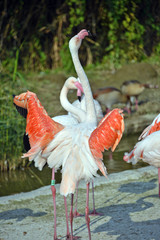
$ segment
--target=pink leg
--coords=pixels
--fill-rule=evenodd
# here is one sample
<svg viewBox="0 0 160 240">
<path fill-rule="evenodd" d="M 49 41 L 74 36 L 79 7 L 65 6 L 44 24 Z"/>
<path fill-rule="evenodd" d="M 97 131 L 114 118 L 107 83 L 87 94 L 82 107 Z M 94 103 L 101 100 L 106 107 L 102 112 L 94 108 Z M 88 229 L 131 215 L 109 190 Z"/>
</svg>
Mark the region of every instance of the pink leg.
<svg viewBox="0 0 160 240">
<path fill-rule="evenodd" d="M 69 239 L 71 240 L 75 239 L 76 240 L 80 238 L 79 236 L 73 236 L 73 202 L 74 194 L 71 194 L 71 203 L 70 216 L 70 220 L 71 230 L 71 234 Z"/>
<path fill-rule="evenodd" d="M 95 215 L 93 216 L 100 215 L 104 215 L 102 213 L 98 213 L 95 208 L 95 204 L 94 191 L 94 183 L 92 180 L 92 191 L 93 205 L 93 211 L 89 214 L 91 215 Z"/>
<path fill-rule="evenodd" d="M 158 168 L 158 177 L 159 189 L 159 199 L 160 197 L 160 168 Z"/>
<path fill-rule="evenodd" d="M 74 217 L 84 216 L 82 214 L 78 213 L 77 209 L 78 195 L 78 188 L 79 182 L 77 182 L 76 191 L 76 196 L 75 209 L 73 214 L 73 218 Z"/>
<path fill-rule="evenodd" d="M 64 197 L 64 201 L 65 209 L 66 220 L 67 232 L 66 239 L 70 239 L 69 225 L 68 222 L 68 217 L 67 204 L 66 197 Z"/>
<path fill-rule="evenodd" d="M 58 240 L 57 236 L 56 227 L 56 195 L 55 180 L 55 176 L 54 167 L 52 170 L 51 188 L 53 198 L 54 212 L 54 240 Z"/>
<path fill-rule="evenodd" d="M 70 214 L 70 218 L 71 232 L 71 240 L 73 240 L 73 202 L 74 194 L 71 194 L 71 205 Z"/>
<path fill-rule="evenodd" d="M 91 240 L 90 224 L 89 211 L 89 187 L 90 183 L 87 183 L 87 191 L 86 202 L 85 217 L 88 230 L 89 240 Z"/>
</svg>

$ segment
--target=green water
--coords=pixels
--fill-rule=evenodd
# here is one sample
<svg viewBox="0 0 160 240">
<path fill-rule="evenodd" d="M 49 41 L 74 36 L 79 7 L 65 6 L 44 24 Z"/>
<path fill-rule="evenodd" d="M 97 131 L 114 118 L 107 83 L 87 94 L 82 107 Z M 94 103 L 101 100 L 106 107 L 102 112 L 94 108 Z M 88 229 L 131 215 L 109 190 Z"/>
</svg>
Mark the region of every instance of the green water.
<svg viewBox="0 0 160 240">
<path fill-rule="evenodd" d="M 52 170 L 46 166 L 44 167 L 42 171 L 40 171 L 36 168 L 33 166 L 29 168 L 24 170 L 18 170 L 9 172 L 1 173 L 0 174 L 0 196 L 10 195 L 13 194 L 17 193 L 30 191 L 46 185 L 49 185 L 51 180 L 51 176 Z M 112 173 L 119 172 L 126 170 L 140 168 L 148 165 L 142 162 L 141 162 L 134 166 L 123 161 L 123 156 L 125 151 L 128 151 L 133 148 L 134 145 L 137 141 L 137 139 L 139 135 L 131 135 L 133 136 L 123 137 L 122 139 L 116 150 L 112 155 L 112 159 L 110 159 L 110 153 L 109 151 L 105 151 L 104 156 L 104 162 L 107 169 L 108 174 Z M 56 183 L 60 183 L 61 179 L 61 174 L 59 170 L 56 174 Z"/>
</svg>

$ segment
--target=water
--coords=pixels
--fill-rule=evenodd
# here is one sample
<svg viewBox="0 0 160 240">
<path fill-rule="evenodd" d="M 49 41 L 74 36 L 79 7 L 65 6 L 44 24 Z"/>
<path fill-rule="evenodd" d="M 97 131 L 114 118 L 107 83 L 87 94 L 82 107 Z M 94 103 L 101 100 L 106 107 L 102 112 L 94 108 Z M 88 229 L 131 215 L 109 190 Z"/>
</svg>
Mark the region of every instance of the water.
<svg viewBox="0 0 160 240">
<path fill-rule="evenodd" d="M 17 193 L 30 191 L 46 185 L 49 185 L 51 181 L 51 169 L 46 166 L 44 167 L 42 171 L 40 171 L 36 168 L 33 166 L 29 168 L 24 170 L 18 170 L 9 172 L 1 173 L 0 174 L 0 196 L 4 196 L 13 194 Z M 135 134 L 137 135 L 126 136 L 128 137 L 123 137 L 115 152 L 112 155 L 112 159 L 108 159 L 110 158 L 110 153 L 109 151 L 105 151 L 104 156 L 104 163 L 107 168 L 108 174 L 112 173 L 124 171 L 124 170 L 135 169 L 142 167 L 147 166 L 147 164 L 140 162 L 137 164 L 133 166 L 123 161 L 123 158 L 124 152 L 128 151 L 133 148 L 133 147 L 137 141 L 139 135 Z M 61 178 L 61 174 L 59 170 L 56 174 L 56 183 L 60 183 Z"/>
</svg>

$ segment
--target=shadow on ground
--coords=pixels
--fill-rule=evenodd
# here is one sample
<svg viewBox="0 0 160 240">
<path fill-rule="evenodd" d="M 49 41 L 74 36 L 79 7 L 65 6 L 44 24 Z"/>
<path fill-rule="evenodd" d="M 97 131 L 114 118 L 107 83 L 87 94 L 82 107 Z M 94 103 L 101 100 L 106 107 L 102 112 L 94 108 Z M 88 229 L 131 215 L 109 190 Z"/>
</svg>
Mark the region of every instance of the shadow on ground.
<svg viewBox="0 0 160 240">
<path fill-rule="evenodd" d="M 27 208 L 19 208 L 21 209 L 10 210 L 1 212 L 0 215 L 0 220 L 7 220 L 16 219 L 16 221 L 21 221 L 25 219 L 25 218 L 29 216 L 34 217 L 40 217 L 47 214 L 48 213 L 43 212 L 40 212 L 34 213 L 31 209 Z"/>
</svg>

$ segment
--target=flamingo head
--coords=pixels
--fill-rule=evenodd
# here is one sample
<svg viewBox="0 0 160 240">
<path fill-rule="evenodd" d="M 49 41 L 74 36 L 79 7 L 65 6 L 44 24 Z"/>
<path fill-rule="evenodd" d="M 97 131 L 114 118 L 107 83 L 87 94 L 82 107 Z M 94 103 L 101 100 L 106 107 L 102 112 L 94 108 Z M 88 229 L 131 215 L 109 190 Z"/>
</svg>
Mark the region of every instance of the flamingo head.
<svg viewBox="0 0 160 240">
<path fill-rule="evenodd" d="M 68 90 L 71 89 L 76 89 L 77 91 L 77 95 L 79 100 L 81 100 L 81 96 L 83 92 L 83 88 L 78 77 L 77 79 L 74 77 L 70 77 L 66 80 L 65 84 Z"/>
<path fill-rule="evenodd" d="M 36 95 L 36 94 L 32 92 L 28 91 L 24 93 L 19 94 L 21 95 L 14 96 L 14 97 L 13 101 L 15 105 L 22 108 L 27 109 L 27 103 L 29 99 L 29 98 L 37 96 Z"/>
<path fill-rule="evenodd" d="M 82 30 L 76 35 L 70 39 L 69 44 L 70 51 L 78 50 L 80 48 L 81 44 L 82 41 L 85 37 L 90 35 L 90 32 L 85 29 Z"/>
</svg>

